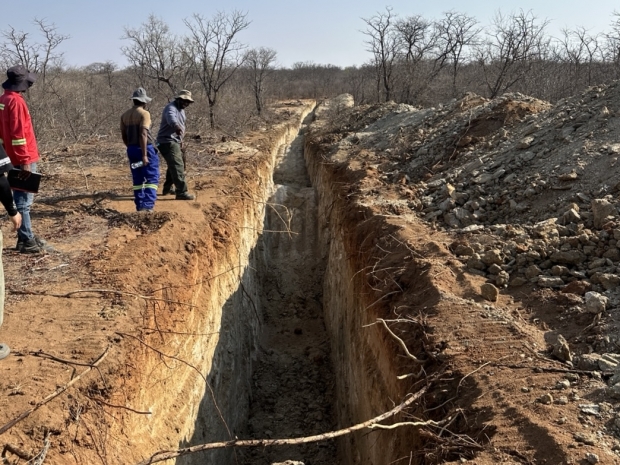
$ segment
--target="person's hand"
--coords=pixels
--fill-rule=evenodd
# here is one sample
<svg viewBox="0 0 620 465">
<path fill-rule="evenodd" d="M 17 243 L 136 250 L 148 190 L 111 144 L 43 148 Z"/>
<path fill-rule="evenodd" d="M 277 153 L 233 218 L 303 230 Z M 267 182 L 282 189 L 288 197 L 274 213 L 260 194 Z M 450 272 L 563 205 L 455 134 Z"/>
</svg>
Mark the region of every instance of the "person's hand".
<svg viewBox="0 0 620 465">
<path fill-rule="evenodd" d="M 142 158 L 143 164 L 143 166 L 147 166 L 149 163 L 148 157 L 147 156 L 143 156 Z"/>
<path fill-rule="evenodd" d="M 16 215 L 12 216 L 9 217 L 11 222 L 13 225 L 14 231 L 16 231 L 21 227 L 22 221 L 22 217 L 20 213 L 18 212 Z"/>
<path fill-rule="evenodd" d="M 21 170 L 17 177 L 21 180 L 25 180 L 29 178 L 31 174 L 31 165 L 29 164 L 25 164 L 21 165 Z"/>
</svg>

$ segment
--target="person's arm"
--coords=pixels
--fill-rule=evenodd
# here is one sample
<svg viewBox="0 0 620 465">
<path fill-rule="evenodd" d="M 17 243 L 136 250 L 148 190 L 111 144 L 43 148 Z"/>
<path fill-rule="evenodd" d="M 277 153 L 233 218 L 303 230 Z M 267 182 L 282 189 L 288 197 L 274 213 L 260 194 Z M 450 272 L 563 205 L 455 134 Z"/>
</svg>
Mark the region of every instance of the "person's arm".
<svg viewBox="0 0 620 465">
<path fill-rule="evenodd" d="M 11 221 L 15 230 L 19 229 L 21 225 L 22 220 L 21 215 L 17 210 L 15 206 L 13 198 L 8 179 L 4 173 L 0 174 L 0 201 L 8 214 Z"/>
<path fill-rule="evenodd" d="M 148 165 L 149 162 L 148 157 L 147 146 L 149 142 L 149 129 L 151 125 L 151 120 L 150 113 L 146 109 L 142 109 L 145 110 L 141 113 L 142 119 L 140 125 L 140 144 L 142 156 L 144 166 Z"/>
<path fill-rule="evenodd" d="M 144 127 L 141 127 L 140 140 L 140 144 L 143 164 L 146 166 L 149 162 L 148 157 L 147 147 L 148 139 L 148 128 Z"/>
<path fill-rule="evenodd" d="M 21 179 L 26 179 L 30 177 L 31 171 L 31 167 L 29 161 L 29 155 L 27 149 L 27 139 L 25 125 L 26 118 L 30 118 L 27 107 L 23 99 L 13 99 L 5 110 L 12 116 L 9 119 L 8 136 L 4 142 L 11 145 L 14 155 L 15 160 L 17 165 L 21 165 L 21 171 L 18 177 Z"/>
</svg>

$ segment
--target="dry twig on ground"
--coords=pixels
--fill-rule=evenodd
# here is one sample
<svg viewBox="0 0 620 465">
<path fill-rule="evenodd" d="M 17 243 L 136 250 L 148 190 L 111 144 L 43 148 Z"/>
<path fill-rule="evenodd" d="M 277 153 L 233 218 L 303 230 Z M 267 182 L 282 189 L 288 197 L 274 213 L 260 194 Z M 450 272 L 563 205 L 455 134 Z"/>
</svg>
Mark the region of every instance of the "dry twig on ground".
<svg viewBox="0 0 620 465">
<path fill-rule="evenodd" d="M 27 417 L 32 413 L 61 394 L 74 384 L 92 369 L 97 367 L 105 358 L 108 354 L 111 346 L 108 346 L 104 352 L 84 371 L 67 383 L 42 400 L 37 403 L 31 408 L 25 411 L 18 416 L 1 427 L 0 428 L 0 435 L 4 433 L 16 424 Z"/>
<path fill-rule="evenodd" d="M 147 465 L 202 451 L 233 447 L 260 447 L 303 444 L 322 441 L 331 439 L 349 434 L 359 430 L 375 428 L 379 422 L 391 417 L 400 412 L 412 404 L 427 392 L 427 387 L 424 387 L 397 406 L 393 409 L 368 421 L 343 429 L 335 431 L 307 437 L 288 439 L 235 440 L 222 442 L 203 444 L 173 451 L 159 451 L 149 458 L 136 464 L 138 465 Z M 416 426 L 422 426 L 425 424 L 431 424 L 436 422 L 417 422 Z"/>
</svg>

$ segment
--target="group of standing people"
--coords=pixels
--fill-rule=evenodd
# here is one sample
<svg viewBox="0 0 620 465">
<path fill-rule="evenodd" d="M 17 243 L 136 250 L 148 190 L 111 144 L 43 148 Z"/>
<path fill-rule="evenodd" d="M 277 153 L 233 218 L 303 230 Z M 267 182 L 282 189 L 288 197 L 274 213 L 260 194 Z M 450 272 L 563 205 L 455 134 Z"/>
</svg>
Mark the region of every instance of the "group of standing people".
<svg viewBox="0 0 620 465">
<path fill-rule="evenodd" d="M 137 211 L 152 212 L 157 198 L 157 192 L 160 173 L 157 151 L 161 153 L 167 165 L 166 175 L 163 187 L 162 195 L 175 195 L 176 200 L 194 200 L 194 195 L 188 192 L 188 187 L 185 177 L 185 163 L 183 139 L 186 128 L 186 115 L 184 110 L 194 101 L 189 90 L 182 90 L 164 107 L 156 140 L 150 135 L 151 117 L 146 107 L 152 100 L 141 86 L 132 94 L 133 106 L 122 115 L 120 128 L 123 141 L 127 148 L 127 154 L 133 181 L 134 200 Z"/>
<path fill-rule="evenodd" d="M 185 108 L 194 102 L 190 91 L 182 90 L 165 107 L 162 113 L 160 128 L 155 142 L 150 134 L 151 118 L 146 106 L 152 100 L 143 88 L 139 88 L 132 94 L 133 106 L 121 116 L 121 135 L 126 147 L 133 180 L 134 201 L 138 211 L 154 211 L 160 174 L 158 150 L 166 162 L 167 168 L 162 195 L 175 195 L 176 200 L 193 200 L 195 196 L 189 193 L 185 175 L 185 162 L 183 140 L 186 128 Z M 2 85 L 4 91 L 0 98 L 0 202 L 6 211 L 17 234 L 16 250 L 25 254 L 39 253 L 53 249 L 33 233 L 30 218 L 30 209 L 34 199 L 33 193 L 11 188 L 7 175 L 10 170 L 18 169 L 18 179 L 25 180 L 37 172 L 37 163 L 40 158 L 31 117 L 23 94 L 35 83 L 37 76 L 20 64 L 7 69 L 7 79 Z M 2 233 L 0 229 L 0 327 L 3 322 L 5 289 L 4 276 L 1 256 L 3 244 Z M 9 355 L 11 349 L 5 344 L 0 342 L 0 360 Z"/>
</svg>

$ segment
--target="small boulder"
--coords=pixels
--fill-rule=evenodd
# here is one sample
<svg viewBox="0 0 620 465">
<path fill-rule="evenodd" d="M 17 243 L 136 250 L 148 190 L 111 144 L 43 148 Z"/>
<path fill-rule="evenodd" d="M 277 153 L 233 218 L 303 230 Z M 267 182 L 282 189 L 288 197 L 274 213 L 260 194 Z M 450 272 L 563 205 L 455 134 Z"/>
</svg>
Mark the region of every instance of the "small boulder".
<svg viewBox="0 0 620 465">
<path fill-rule="evenodd" d="M 494 302 L 497 301 L 499 295 L 499 291 L 497 287 L 492 284 L 488 283 L 482 284 L 480 289 L 481 295 L 486 300 Z"/>
<path fill-rule="evenodd" d="M 585 306 L 587 311 L 591 313 L 596 314 L 604 312 L 606 308 L 608 302 L 608 298 L 598 293 L 599 292 L 590 291 L 585 294 Z"/>
</svg>

